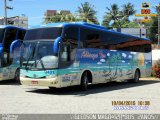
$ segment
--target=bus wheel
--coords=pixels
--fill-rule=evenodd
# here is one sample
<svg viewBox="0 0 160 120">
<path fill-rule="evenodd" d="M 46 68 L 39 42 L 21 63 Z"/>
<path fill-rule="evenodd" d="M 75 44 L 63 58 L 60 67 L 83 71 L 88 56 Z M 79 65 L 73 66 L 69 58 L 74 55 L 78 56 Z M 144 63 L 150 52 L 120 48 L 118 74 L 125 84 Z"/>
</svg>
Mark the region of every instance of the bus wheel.
<svg viewBox="0 0 160 120">
<path fill-rule="evenodd" d="M 135 83 L 139 82 L 140 75 L 140 71 L 138 70 L 136 70 L 134 75 L 134 79 L 131 81 Z"/>
<path fill-rule="evenodd" d="M 88 79 L 87 72 L 83 73 L 81 80 L 81 90 L 85 90 L 83 91 L 87 90 L 88 84 Z"/>
<path fill-rule="evenodd" d="M 56 88 L 54 87 L 49 87 L 50 90 L 56 90 Z"/>
<path fill-rule="evenodd" d="M 14 80 L 19 83 L 20 81 L 20 69 L 17 69 L 15 73 L 15 75 Z"/>
</svg>

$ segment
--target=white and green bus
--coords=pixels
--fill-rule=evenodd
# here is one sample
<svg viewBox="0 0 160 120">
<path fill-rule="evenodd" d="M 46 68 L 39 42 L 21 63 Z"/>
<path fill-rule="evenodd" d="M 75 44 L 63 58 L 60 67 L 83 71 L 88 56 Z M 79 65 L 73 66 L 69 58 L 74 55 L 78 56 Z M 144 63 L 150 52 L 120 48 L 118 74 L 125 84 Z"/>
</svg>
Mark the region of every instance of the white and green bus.
<svg viewBox="0 0 160 120">
<path fill-rule="evenodd" d="M 19 81 L 19 73 L 20 62 L 19 64 L 20 57 L 20 53 L 19 49 L 21 44 L 21 40 L 23 40 L 26 30 L 18 27 L 12 26 L 6 26 L 0 25 L 0 81 L 4 80 L 13 79 L 17 81 Z"/>
<path fill-rule="evenodd" d="M 86 90 L 89 83 L 93 84 L 104 83 L 112 81 L 120 81 L 129 80 L 134 82 L 138 82 L 140 77 L 150 76 L 151 72 L 151 42 L 149 39 L 141 38 L 133 36 L 112 31 L 100 26 L 95 25 L 86 23 L 64 23 L 60 24 L 50 24 L 36 28 L 31 29 L 27 31 L 23 44 L 21 47 L 22 50 L 21 59 L 20 80 L 22 85 L 44 86 L 48 86 L 50 88 L 58 88 L 71 86 L 80 85 L 83 90 Z"/>
</svg>

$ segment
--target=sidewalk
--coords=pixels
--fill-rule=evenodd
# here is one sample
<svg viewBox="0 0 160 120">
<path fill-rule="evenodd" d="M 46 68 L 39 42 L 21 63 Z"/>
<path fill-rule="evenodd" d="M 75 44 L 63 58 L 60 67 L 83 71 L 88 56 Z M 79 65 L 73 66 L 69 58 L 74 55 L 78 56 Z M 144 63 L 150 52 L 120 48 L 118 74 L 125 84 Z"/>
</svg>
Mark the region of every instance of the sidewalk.
<svg viewBox="0 0 160 120">
<path fill-rule="evenodd" d="M 150 77 L 146 77 L 144 78 L 140 78 L 140 80 L 160 80 L 160 78 Z"/>
</svg>

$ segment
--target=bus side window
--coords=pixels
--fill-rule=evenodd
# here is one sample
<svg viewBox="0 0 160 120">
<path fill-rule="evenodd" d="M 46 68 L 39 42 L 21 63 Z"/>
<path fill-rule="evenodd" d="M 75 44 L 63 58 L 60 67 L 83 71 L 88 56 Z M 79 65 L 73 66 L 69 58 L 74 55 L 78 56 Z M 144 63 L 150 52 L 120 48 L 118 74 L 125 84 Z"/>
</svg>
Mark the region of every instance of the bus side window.
<svg viewBox="0 0 160 120">
<path fill-rule="evenodd" d="M 5 38 L 3 42 L 4 44 L 4 51 L 3 60 L 4 58 L 2 65 L 3 63 L 4 68 L 5 66 L 9 66 L 12 62 L 12 59 L 10 57 L 10 46 L 12 42 L 16 39 L 17 31 L 17 29 L 7 29 L 5 35 L 6 33 Z"/>
<path fill-rule="evenodd" d="M 17 39 L 23 40 L 26 32 L 25 30 L 19 30 L 18 33 L 18 38 Z"/>
<path fill-rule="evenodd" d="M 61 44 L 61 47 L 60 52 L 61 50 L 60 55 L 60 68 L 68 67 L 71 63 L 71 59 L 70 54 L 71 53 L 70 50 L 70 45 L 64 42 L 64 43 Z"/>
<path fill-rule="evenodd" d="M 69 45 L 66 45 L 62 46 L 61 59 L 62 62 L 69 62 L 70 60 L 70 46 Z"/>
<path fill-rule="evenodd" d="M 7 51 L 8 52 L 10 48 L 11 43 L 16 39 L 17 30 L 15 29 L 8 29 L 6 32 L 5 38 L 4 41 L 4 47 L 5 51 Z"/>
<path fill-rule="evenodd" d="M 60 55 L 61 57 L 61 67 L 67 67 L 73 63 L 75 59 L 76 55 L 76 53 L 78 45 L 78 28 L 73 26 L 71 27 L 66 28 L 64 36 L 63 43 L 61 45 L 61 51 L 60 49 L 61 53 Z"/>
</svg>

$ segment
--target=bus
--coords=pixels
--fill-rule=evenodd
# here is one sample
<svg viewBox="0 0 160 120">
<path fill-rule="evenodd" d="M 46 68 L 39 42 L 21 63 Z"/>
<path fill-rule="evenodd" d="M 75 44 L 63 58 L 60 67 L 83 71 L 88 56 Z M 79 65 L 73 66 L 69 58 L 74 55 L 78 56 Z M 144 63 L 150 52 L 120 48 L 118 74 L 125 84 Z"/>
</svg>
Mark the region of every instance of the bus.
<svg viewBox="0 0 160 120">
<path fill-rule="evenodd" d="M 51 24 L 45 25 L 28 30 L 25 36 L 24 41 L 21 47 L 22 55 L 21 53 L 20 68 L 20 80 L 22 85 L 42 86 L 46 86 L 51 89 L 79 85 L 82 90 L 86 90 L 88 85 L 88 84 L 92 84 L 105 83 L 112 81 L 121 81 L 128 80 L 134 82 L 138 82 L 140 77 L 151 76 L 151 41 L 146 38 L 141 38 L 113 31 L 97 25 L 86 23 L 74 22 L 76 23 L 71 23 Z"/>
<path fill-rule="evenodd" d="M 20 57 L 20 51 L 18 49 L 21 45 L 21 40 L 23 40 L 26 30 L 18 27 L 12 26 L 0 25 L 0 81 L 4 80 L 13 79 L 17 81 L 19 81 L 20 69 L 19 71 L 20 63 L 19 64 Z"/>
</svg>

